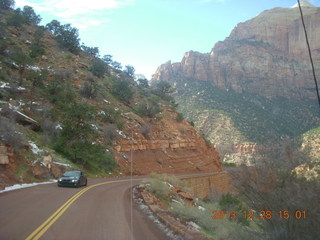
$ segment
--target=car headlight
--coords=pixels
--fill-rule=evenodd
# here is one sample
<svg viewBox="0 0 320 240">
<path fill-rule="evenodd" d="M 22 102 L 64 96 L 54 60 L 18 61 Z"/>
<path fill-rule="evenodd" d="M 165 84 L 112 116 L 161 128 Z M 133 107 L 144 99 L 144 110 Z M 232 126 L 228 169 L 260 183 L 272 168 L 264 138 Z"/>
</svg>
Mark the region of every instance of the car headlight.
<svg viewBox="0 0 320 240">
<path fill-rule="evenodd" d="M 59 177 L 58 182 L 61 182 L 63 180 L 60 178 Z"/>
<path fill-rule="evenodd" d="M 72 182 L 77 182 L 79 180 L 77 179 L 72 179 Z"/>
</svg>

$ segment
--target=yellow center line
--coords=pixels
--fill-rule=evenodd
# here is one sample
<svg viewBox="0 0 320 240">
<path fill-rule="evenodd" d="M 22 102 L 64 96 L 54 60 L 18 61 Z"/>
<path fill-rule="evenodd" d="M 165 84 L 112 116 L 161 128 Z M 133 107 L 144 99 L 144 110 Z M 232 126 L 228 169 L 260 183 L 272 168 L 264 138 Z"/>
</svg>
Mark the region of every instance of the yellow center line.
<svg viewBox="0 0 320 240">
<path fill-rule="evenodd" d="M 69 207 L 75 201 L 82 195 L 87 191 L 92 188 L 103 185 L 113 183 L 117 183 L 122 182 L 131 181 L 131 179 L 127 179 L 125 180 L 121 180 L 109 181 L 101 183 L 96 184 L 85 188 L 76 194 L 72 197 L 66 202 L 54 213 L 42 224 L 33 232 L 25 239 L 27 240 L 37 240 L 54 224 Z M 142 178 L 140 179 L 133 179 L 133 181 L 135 181 L 143 180 Z"/>
</svg>

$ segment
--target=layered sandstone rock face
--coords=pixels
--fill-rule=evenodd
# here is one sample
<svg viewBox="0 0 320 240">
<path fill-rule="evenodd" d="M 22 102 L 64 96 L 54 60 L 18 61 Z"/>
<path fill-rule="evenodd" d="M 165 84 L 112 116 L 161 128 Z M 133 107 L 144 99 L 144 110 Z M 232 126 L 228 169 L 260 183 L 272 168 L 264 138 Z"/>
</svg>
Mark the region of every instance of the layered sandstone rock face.
<svg viewBox="0 0 320 240">
<path fill-rule="evenodd" d="M 117 144 L 114 147 L 116 160 L 125 173 L 130 173 L 132 162 L 133 174 L 149 174 L 153 172 L 158 173 L 181 173 L 204 172 L 217 172 L 221 171 L 221 162 L 218 154 L 213 146 L 208 146 L 202 135 L 195 130 L 190 124 L 185 121 L 179 122 L 175 120 L 177 113 L 166 110 L 164 114 L 162 120 L 143 120 L 137 116 L 131 115 L 136 120 L 128 122 L 125 131 L 128 136 L 123 136 L 117 140 Z M 148 133 L 140 130 L 147 125 L 149 129 Z M 131 131 L 132 135 L 128 135 Z"/>
<path fill-rule="evenodd" d="M 291 8 L 276 8 L 269 10 L 263 12 L 253 19 L 237 25 L 228 38 L 221 42 L 216 43 L 211 52 L 204 54 L 192 51 L 186 53 L 180 63 L 174 63 L 168 62 L 160 66 L 153 76 L 153 80 L 162 80 L 173 81 L 184 77 L 204 81 L 209 81 L 215 86 L 226 90 L 231 89 L 239 93 L 246 92 L 258 94 L 269 98 L 280 97 L 294 98 L 298 99 L 315 97 L 314 82 L 312 76 L 311 67 L 303 27 L 301 21 L 300 13 L 297 7 Z M 320 65 L 320 8 L 312 6 L 311 4 L 304 4 L 302 8 L 305 18 L 305 22 L 312 51 L 313 59 L 316 67 Z M 320 68 L 317 68 L 315 73 L 320 74 Z"/>
</svg>

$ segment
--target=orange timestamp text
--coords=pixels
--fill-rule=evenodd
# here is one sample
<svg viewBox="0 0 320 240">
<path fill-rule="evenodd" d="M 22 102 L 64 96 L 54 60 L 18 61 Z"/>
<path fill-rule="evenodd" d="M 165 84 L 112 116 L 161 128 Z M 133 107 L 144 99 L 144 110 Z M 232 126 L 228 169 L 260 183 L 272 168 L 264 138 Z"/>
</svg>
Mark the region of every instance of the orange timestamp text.
<svg viewBox="0 0 320 240">
<path fill-rule="evenodd" d="M 217 211 L 212 211 L 212 219 L 225 219 L 223 218 L 232 219 L 242 218 L 254 220 L 255 219 L 271 219 L 276 217 L 280 219 L 296 219 L 298 220 L 307 218 L 307 211 L 303 210 L 302 212 L 301 210 L 291 211 L 286 210 L 274 211 L 269 210 L 263 211 L 256 211 L 252 210 L 244 211 L 224 211 L 221 210 Z"/>
</svg>

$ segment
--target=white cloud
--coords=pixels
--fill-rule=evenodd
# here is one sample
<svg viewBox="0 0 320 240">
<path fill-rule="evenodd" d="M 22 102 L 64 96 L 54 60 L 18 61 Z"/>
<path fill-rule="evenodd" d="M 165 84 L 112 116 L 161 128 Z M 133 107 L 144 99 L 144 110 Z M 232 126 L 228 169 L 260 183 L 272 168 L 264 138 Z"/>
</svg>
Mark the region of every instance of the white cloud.
<svg viewBox="0 0 320 240">
<path fill-rule="evenodd" d="M 109 21 L 107 17 L 109 12 L 113 9 L 122 7 L 130 5 L 133 5 L 135 0 L 73 0 L 49 0 L 40 2 L 35 0 L 16 0 L 16 6 L 20 7 L 28 5 L 34 8 L 37 13 L 46 12 L 56 17 L 61 21 L 70 23 L 74 26 L 78 28 L 85 28 L 89 26 L 98 26 L 101 24 Z"/>
</svg>

